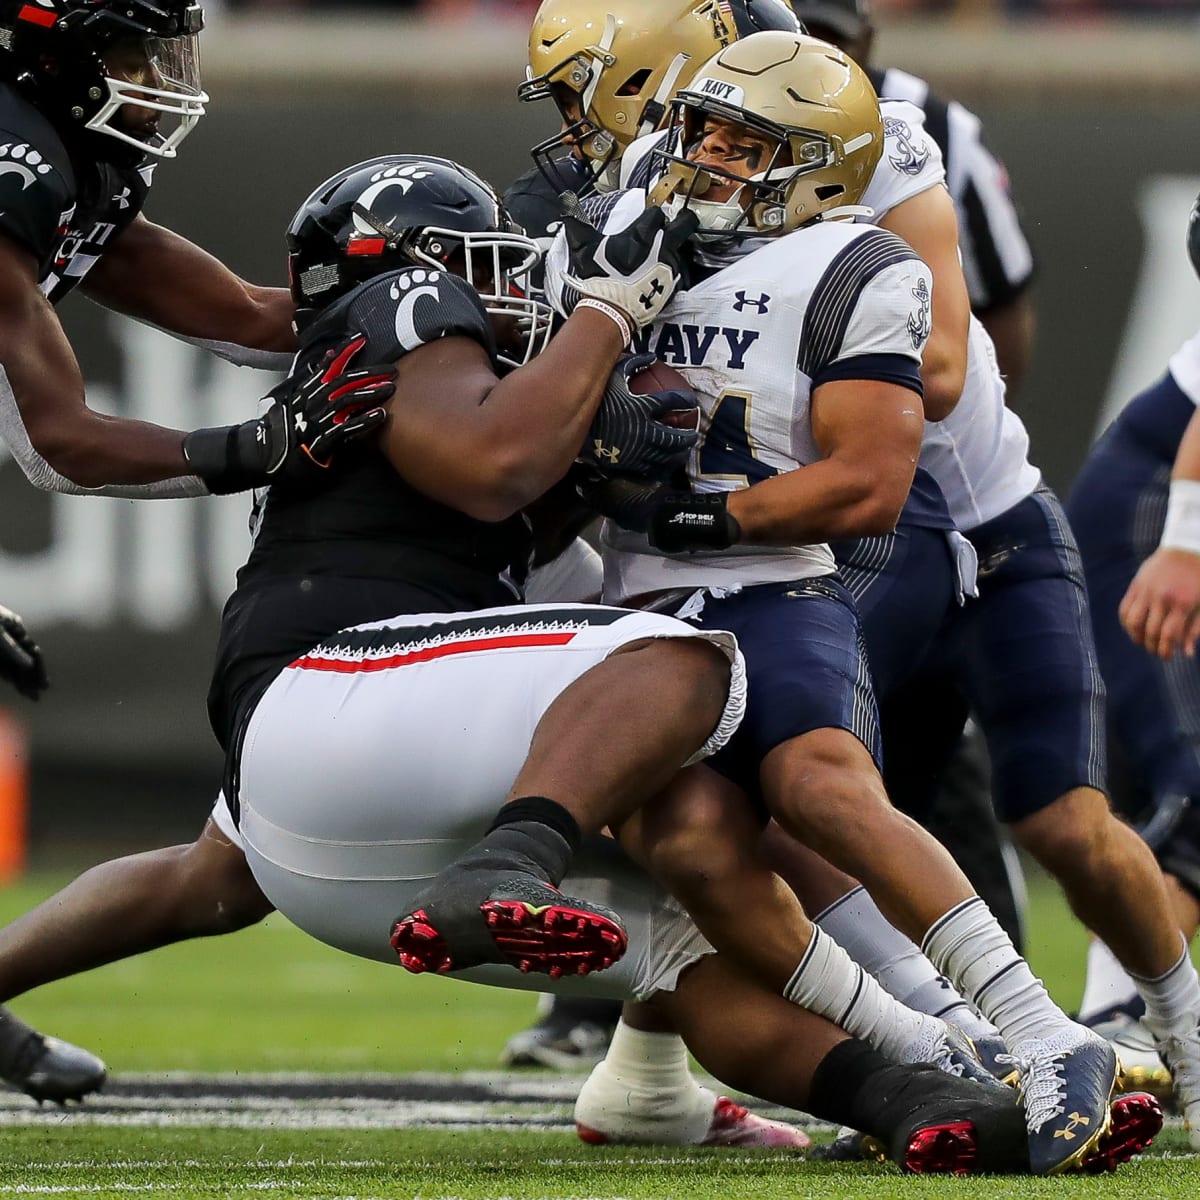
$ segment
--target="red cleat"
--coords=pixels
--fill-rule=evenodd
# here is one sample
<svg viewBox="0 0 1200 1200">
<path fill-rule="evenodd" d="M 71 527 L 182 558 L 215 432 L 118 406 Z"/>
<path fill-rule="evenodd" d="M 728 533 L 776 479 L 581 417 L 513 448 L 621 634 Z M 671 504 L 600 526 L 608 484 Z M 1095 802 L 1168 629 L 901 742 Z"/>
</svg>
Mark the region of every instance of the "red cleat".
<svg viewBox="0 0 1200 1200">
<path fill-rule="evenodd" d="M 564 895 L 542 881 L 519 878 L 500 882 L 472 912 L 438 912 L 431 904 L 396 919 L 389 939 L 403 967 L 413 973 L 445 973 L 487 963 L 509 964 L 524 972 L 545 974 L 554 979 L 605 970 L 621 959 L 628 947 L 627 932 L 616 913 L 602 906 Z"/>
<path fill-rule="evenodd" d="M 1114 1171 L 1121 1165 L 1149 1148 L 1163 1126 L 1163 1114 L 1158 1099 L 1147 1093 L 1131 1093 L 1116 1097 L 1111 1106 L 1111 1121 L 1107 1131 L 1080 1165 L 1080 1171 L 1096 1174 Z"/>
<path fill-rule="evenodd" d="M 960 1121 L 941 1125 L 927 1126 L 920 1129 L 910 1138 L 903 1157 L 902 1167 L 905 1171 L 916 1174 L 938 1174 L 967 1175 L 975 1172 L 978 1156 L 978 1144 L 975 1126 L 971 1121 Z"/>
</svg>

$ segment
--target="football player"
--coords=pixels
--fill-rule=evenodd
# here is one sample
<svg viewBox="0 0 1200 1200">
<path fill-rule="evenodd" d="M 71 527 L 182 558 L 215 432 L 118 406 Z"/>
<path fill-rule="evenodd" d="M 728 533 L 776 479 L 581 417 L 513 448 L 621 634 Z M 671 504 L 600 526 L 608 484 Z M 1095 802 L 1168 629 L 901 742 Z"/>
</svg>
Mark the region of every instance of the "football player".
<svg viewBox="0 0 1200 1200">
<path fill-rule="evenodd" d="M 997 809 L 1026 847 L 1061 880 L 1074 906 L 1091 928 L 1107 928 L 1109 940 L 1139 976 L 1148 1006 L 1185 1025 L 1200 1012 L 1196 976 L 1164 914 L 1165 891 L 1142 845 L 1111 815 L 1103 791 L 1103 765 L 1098 755 L 1100 690 L 1085 613 L 1081 616 L 1082 579 L 1062 508 L 1026 457 L 1028 438 L 1018 418 L 1008 410 L 990 342 L 978 321 L 971 321 L 965 351 L 965 388 L 948 418 L 927 426 L 921 461 L 947 503 L 953 523 L 970 537 L 964 557 L 986 557 L 991 578 L 981 604 L 931 610 L 946 625 L 925 639 L 889 635 L 888 626 L 903 618 L 906 590 L 895 545 L 876 538 L 838 546 L 839 564 L 863 613 L 876 684 L 884 691 L 899 677 L 894 661 L 911 671 L 914 647 L 936 651 L 922 669 L 951 682 L 977 709 L 996 765 Z M 939 327 L 938 297 L 951 311 L 950 323 L 970 320 L 953 234 L 956 229 L 936 146 L 919 135 L 920 113 L 913 118 L 892 126 L 893 143 L 864 198 L 885 226 L 903 234 L 934 270 L 934 334 Z M 839 939 L 868 968 L 902 966 L 897 977 L 911 979 L 915 957 L 861 891 L 856 898 L 827 896 Z M 652 180 L 655 147 L 663 135 L 651 135 L 628 149 L 621 164 L 622 178 Z M 1114 882 L 1128 894 L 1122 906 L 1109 903 Z M 1050 663 L 1072 663 L 1071 670 L 1046 677 Z M 913 516 L 911 501 L 897 532 L 907 533 Z M 935 196 L 950 220 L 939 232 Z M 595 72 L 602 61 L 581 54 Z M 894 171 L 894 184 L 880 177 Z M 1008 634 L 1020 630 L 1018 644 Z"/>
<path fill-rule="evenodd" d="M 1067 508 L 1079 544 L 1095 626 L 1097 653 L 1107 689 L 1109 726 L 1137 782 L 1150 793 L 1151 809 L 1139 815 L 1139 827 L 1158 857 L 1170 885 L 1172 913 L 1189 944 L 1200 926 L 1200 828 L 1196 800 L 1200 795 L 1200 723 L 1195 655 L 1200 587 L 1200 545 L 1197 496 L 1200 484 L 1200 337 L 1198 333 L 1173 354 L 1163 377 L 1132 400 L 1092 450 L 1076 480 Z M 1081 1016 L 1113 1038 L 1131 1077 L 1149 1087 L 1162 1083 L 1163 1069 L 1152 1040 L 1187 1035 L 1164 1029 L 1158 1017 L 1139 1022 L 1146 1009 L 1136 985 L 1102 941 L 1092 942 Z M 1191 262 L 1200 276 L 1200 201 L 1189 218 L 1187 242 Z M 1194 1053 L 1175 1068 L 1194 1070 Z"/>
<path fill-rule="evenodd" d="M 345 362 L 345 372 L 289 397 L 293 410 L 277 402 L 259 420 L 189 433 L 96 413 L 86 406 L 81 372 L 55 313 L 55 306 L 77 286 L 92 299 L 250 366 L 286 367 L 294 346 L 288 290 L 249 285 L 195 245 L 144 218 L 142 211 L 157 160 L 174 157 L 208 102 L 199 84 L 196 42 L 204 20 L 199 5 L 183 0 L 0 0 L 0 436 L 35 487 L 69 493 L 148 497 L 197 495 L 243 489 L 315 471 L 339 443 L 377 427 L 383 410 L 362 402 L 387 382 Z M 104 1065 L 91 1055 L 35 1033 L 10 1014 L 0 1012 L 0 1077 L 39 1098 L 77 1098 L 104 1081 Z M 6 614 L 5 656 L 36 691 L 45 677 Z"/>
<path fill-rule="evenodd" d="M 702 398 L 707 436 L 688 467 L 694 488 L 612 486 L 600 493 L 607 514 L 631 533 L 605 527 L 606 599 L 653 596 L 699 623 L 732 627 L 742 640 L 752 681 L 747 721 L 719 762 L 744 783 L 761 787 L 767 806 L 787 830 L 865 883 L 895 925 L 921 944 L 930 958 L 1001 1029 L 1022 1071 L 1034 1170 L 1049 1173 L 1075 1165 L 1087 1144 L 1064 1146 L 1061 1104 L 1101 1127 L 1118 1068 L 1111 1047 L 1057 1010 L 944 850 L 889 806 L 877 772 L 873 702 L 853 606 L 833 575 L 833 559 L 815 539 L 877 532 L 895 522 L 908 490 L 921 437 L 919 356 L 930 317 L 928 275 L 908 246 L 880 230 L 827 219 L 826 210 L 855 204 L 864 193 L 881 151 L 882 132 L 873 90 L 850 60 L 824 43 L 782 34 L 758 34 L 721 52 L 678 97 L 655 192 L 673 210 L 695 210 L 703 223 L 695 256 L 700 280 L 673 299 L 644 344 L 678 364 Z M 599 209 L 611 231 L 641 206 L 637 192 L 605 198 Z M 554 252 L 547 266 L 548 291 L 568 311 L 573 293 Z M 883 861 L 873 851 L 880 838 L 901 849 Z"/>
<path fill-rule="evenodd" d="M 933 94 L 924 80 L 896 68 L 870 65 L 875 33 L 869 0 L 790 0 L 793 9 L 811 34 L 840 47 L 866 69 L 880 97 L 906 100 L 921 111 L 924 131 L 940 150 L 948 189 L 957 215 L 958 240 L 971 308 L 991 337 L 1006 386 L 1006 402 L 1011 403 L 1026 372 L 1032 352 L 1035 318 L 1032 294 L 1033 256 L 1010 193 L 1005 169 L 982 140 L 980 119 L 956 101 L 946 101 Z M 924 756 L 904 753 L 911 742 L 927 745 L 931 720 L 939 705 L 945 708 L 946 738 L 952 740 L 962 719 L 958 697 L 940 695 L 941 688 L 910 692 L 891 702 L 881 696 L 881 718 L 885 732 L 885 778 L 893 803 L 918 819 L 946 845 L 1019 946 L 1023 930 L 1024 889 L 1019 864 L 1009 836 L 995 818 L 988 789 L 988 766 L 981 733 L 972 723 L 930 804 Z M 908 728 L 916 711 L 921 713 L 921 729 Z"/>
<path fill-rule="evenodd" d="M 604 995 L 657 997 L 710 1068 L 753 1091 L 829 1113 L 825 1061 L 870 1060 L 869 1073 L 894 1069 L 861 1044 L 841 1051 L 842 1034 L 750 981 L 723 955 L 714 956 L 684 912 L 621 858 L 612 839 L 591 836 L 610 823 L 643 847 L 656 841 L 641 808 L 683 765 L 724 745 L 742 716 L 741 661 L 731 637 L 653 613 L 579 605 L 506 605 L 531 541 L 523 510 L 568 471 L 586 437 L 643 457 L 654 435 L 642 422 L 620 422 L 623 370 L 602 385 L 637 326 L 650 322 L 675 290 L 672 244 L 696 222 L 648 208 L 614 237 L 580 226 L 569 256 L 577 303 L 543 353 L 499 378 L 499 338 L 538 326 L 537 304 L 512 299 L 532 264 L 531 241 L 513 234 L 493 193 L 475 176 L 450 162 L 403 155 L 350 168 L 323 184 L 300 209 L 289 232 L 302 342 L 295 373 L 302 377 L 350 328 L 364 331 L 373 357 L 397 357 L 397 402 L 380 446 L 342 454 L 326 488 L 295 495 L 284 483 L 270 488 L 252 552 L 225 613 L 209 710 L 229 757 L 229 795 L 251 868 L 266 897 L 303 929 L 348 952 L 389 960 L 386 913 L 409 906 L 390 939 L 404 965 L 507 986 L 530 986 L 529 971 Z M 883 1118 L 902 1164 L 914 1171 L 962 1169 L 973 1154 L 1011 1170 L 1025 1166 L 1024 1136 L 1004 1091 L 920 1068 L 911 1075 L 930 1096 L 903 1120 Z M 714 991 L 756 1013 L 756 1033 L 731 1044 L 711 1005 Z M 961 1142 L 936 1126 L 948 1093 L 971 1126 Z M 328 750 L 298 778 L 293 764 L 324 730 Z M 865 1096 L 859 1067 L 836 1088 Z M 798 1058 L 778 1053 L 797 1036 L 809 1039 Z M 663 803 L 680 812 L 690 804 L 676 787 Z M 730 895 L 735 926 L 751 897 Z M 846 1005 L 822 994 L 813 1005 L 838 1011 Z M 371 181 L 393 177 L 407 184 L 380 191 Z"/>
<path fill-rule="evenodd" d="M 0 390 L 0 432 L 25 474 L 39 489 L 140 497 L 197 495 L 256 487 L 305 456 L 290 422 L 277 418 L 189 434 L 92 412 L 86 407 L 80 370 L 53 308 L 77 287 L 94 300 L 250 366 L 286 367 L 294 344 L 291 299 L 286 289 L 250 285 L 193 244 L 148 220 L 142 212 L 157 161 L 172 158 L 205 109 L 207 97 L 200 88 L 196 42 L 204 21 L 201 7 L 186 0 L 45 0 L 39 3 L 0 2 Z"/>
</svg>

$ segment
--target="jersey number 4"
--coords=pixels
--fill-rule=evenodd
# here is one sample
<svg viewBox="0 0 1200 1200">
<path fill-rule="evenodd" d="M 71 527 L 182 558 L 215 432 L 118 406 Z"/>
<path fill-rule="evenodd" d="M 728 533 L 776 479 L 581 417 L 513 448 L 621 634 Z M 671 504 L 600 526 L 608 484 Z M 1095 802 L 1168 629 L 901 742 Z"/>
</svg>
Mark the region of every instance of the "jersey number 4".
<svg viewBox="0 0 1200 1200">
<path fill-rule="evenodd" d="M 778 474 L 779 470 L 762 462 L 756 455 L 750 431 L 752 412 L 752 397 L 746 393 L 725 391 L 716 399 L 711 418 L 698 446 L 698 477 L 738 482 L 743 486 L 748 486 Z"/>
</svg>

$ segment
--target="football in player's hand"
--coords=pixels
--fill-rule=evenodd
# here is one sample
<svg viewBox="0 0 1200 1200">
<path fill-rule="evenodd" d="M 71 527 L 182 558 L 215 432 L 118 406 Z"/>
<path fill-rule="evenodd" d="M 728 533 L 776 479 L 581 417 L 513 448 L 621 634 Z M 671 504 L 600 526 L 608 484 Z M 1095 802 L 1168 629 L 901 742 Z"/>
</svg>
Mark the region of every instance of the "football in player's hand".
<svg viewBox="0 0 1200 1200">
<path fill-rule="evenodd" d="M 629 389 L 636 395 L 644 395 L 657 392 L 678 391 L 690 394 L 693 390 L 687 379 L 678 371 L 661 360 L 655 360 L 646 368 L 629 378 Z M 674 428 L 698 430 L 700 426 L 700 408 L 687 407 L 665 412 L 658 419 L 664 424 Z"/>
</svg>

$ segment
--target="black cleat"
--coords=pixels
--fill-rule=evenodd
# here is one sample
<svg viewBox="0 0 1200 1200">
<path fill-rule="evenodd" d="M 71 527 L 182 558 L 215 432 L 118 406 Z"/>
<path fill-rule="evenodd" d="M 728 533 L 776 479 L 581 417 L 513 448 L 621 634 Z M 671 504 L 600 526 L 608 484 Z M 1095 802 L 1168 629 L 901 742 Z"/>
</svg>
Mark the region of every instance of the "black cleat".
<svg viewBox="0 0 1200 1200">
<path fill-rule="evenodd" d="M 1071 1025 L 1052 1037 L 1023 1043 L 1020 1052 L 1009 1057 L 1020 1073 L 1019 1090 L 1026 1117 L 1031 1169 L 1035 1175 L 1052 1175 L 1079 1169 L 1109 1132 L 1111 1099 L 1118 1079 L 1119 1067 L 1115 1052 L 1109 1042 L 1083 1026 Z"/>
<path fill-rule="evenodd" d="M 490 963 L 513 965 L 523 972 L 543 973 L 554 979 L 567 975 L 584 975 L 610 967 L 624 955 L 629 940 L 619 916 L 607 907 L 560 893 L 557 888 L 531 875 L 472 872 L 469 880 L 474 896 L 468 900 L 458 888 L 463 881 L 452 866 L 419 897 L 413 911 L 396 919 L 390 940 L 403 967 L 413 973 L 444 973 Z"/>
<path fill-rule="evenodd" d="M 47 1100 L 63 1105 L 69 1101 L 79 1101 L 103 1087 L 107 1077 L 106 1065 L 90 1052 L 58 1039 L 40 1034 L 5 1009 L 0 1008 L 0 1077 L 12 1087 L 27 1094 L 40 1103 Z"/>
<path fill-rule="evenodd" d="M 949 1075 L 926 1063 L 881 1071 L 872 1086 L 870 1105 L 871 1128 L 861 1144 L 867 1156 L 875 1157 L 875 1142 L 886 1143 L 887 1157 L 908 1173 L 925 1174 L 1028 1173 L 1029 1165 L 1024 1116 L 1015 1091 L 981 1084 Z"/>
<path fill-rule="evenodd" d="M 612 1038 L 621 1010 L 620 1002 L 544 996 L 539 1005 L 539 1017 L 533 1025 L 514 1034 L 509 1038 L 500 1056 L 501 1065 L 511 1068 L 548 1068 L 563 1071 L 579 1071 L 591 1068 L 604 1057 Z"/>
</svg>

